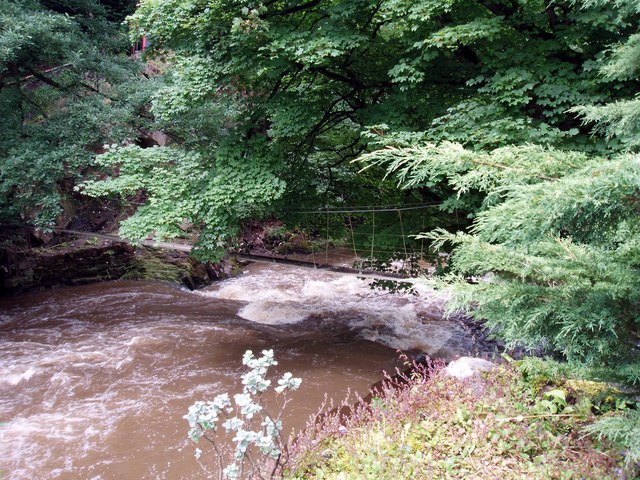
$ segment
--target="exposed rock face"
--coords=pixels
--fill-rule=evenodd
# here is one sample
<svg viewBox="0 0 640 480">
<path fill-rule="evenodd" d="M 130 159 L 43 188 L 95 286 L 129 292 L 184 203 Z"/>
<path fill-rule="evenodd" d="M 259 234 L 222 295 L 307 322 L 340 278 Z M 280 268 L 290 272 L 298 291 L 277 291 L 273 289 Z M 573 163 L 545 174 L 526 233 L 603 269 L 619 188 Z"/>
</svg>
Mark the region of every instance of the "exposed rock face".
<svg viewBox="0 0 640 480">
<path fill-rule="evenodd" d="M 195 289 L 208 285 L 213 281 L 227 276 L 224 266 L 198 262 L 183 252 L 162 251 L 149 248 L 137 248 L 129 244 L 118 242 L 102 242 L 98 244 L 64 244 L 51 248 L 38 248 L 19 254 L 6 250 L 0 250 L 0 295 L 8 295 L 61 286 L 77 285 L 124 278 L 137 279 L 155 279 L 181 283 L 191 289 Z"/>
<path fill-rule="evenodd" d="M 127 272 L 135 258 L 133 246 L 122 243 L 115 243 L 107 245 L 86 246 L 82 248 L 65 251 L 40 250 L 36 249 L 28 255 L 13 256 L 5 255 L 5 261 L 0 272 L 0 280 L 3 294 L 19 293 L 31 290 L 49 288 L 62 285 L 76 285 L 121 278 Z"/>
</svg>

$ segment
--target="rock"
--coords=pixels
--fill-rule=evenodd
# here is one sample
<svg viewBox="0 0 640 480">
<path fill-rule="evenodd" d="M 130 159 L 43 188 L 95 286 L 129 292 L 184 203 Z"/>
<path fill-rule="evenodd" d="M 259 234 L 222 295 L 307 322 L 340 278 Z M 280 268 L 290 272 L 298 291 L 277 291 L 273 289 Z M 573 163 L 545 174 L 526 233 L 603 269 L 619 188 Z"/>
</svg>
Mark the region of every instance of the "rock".
<svg viewBox="0 0 640 480">
<path fill-rule="evenodd" d="M 333 456 L 334 455 L 332 450 L 328 448 L 324 450 L 322 450 L 324 451 L 320 454 L 323 459 L 328 460 L 332 458 Z"/>
<path fill-rule="evenodd" d="M 11 266 L 7 265 L 5 275 L 0 276 L 0 295 L 18 294 L 33 290 L 39 290 L 64 285 L 77 285 L 119 278 L 123 276 L 134 260 L 133 254 L 134 250 L 132 246 L 120 243 L 114 243 L 106 246 L 87 245 L 73 246 L 67 246 L 61 249 L 34 249 L 27 255 L 15 260 Z"/>
<path fill-rule="evenodd" d="M 293 253 L 309 254 L 312 250 L 311 245 L 307 239 L 301 234 L 294 234 L 289 238 L 288 245 L 289 251 Z"/>
<path fill-rule="evenodd" d="M 480 358 L 468 357 L 462 357 L 449 363 L 445 370 L 445 374 L 448 376 L 459 379 L 466 379 L 474 376 L 479 377 L 480 372 L 485 372 L 490 371 L 497 366 L 497 365 L 492 362 Z"/>
<path fill-rule="evenodd" d="M 461 382 L 477 396 L 481 396 L 485 389 L 485 380 L 481 377 L 481 372 L 487 372 L 493 370 L 497 365 L 492 362 L 480 358 L 470 357 L 462 357 L 451 362 L 444 370 L 444 374 Z"/>
</svg>

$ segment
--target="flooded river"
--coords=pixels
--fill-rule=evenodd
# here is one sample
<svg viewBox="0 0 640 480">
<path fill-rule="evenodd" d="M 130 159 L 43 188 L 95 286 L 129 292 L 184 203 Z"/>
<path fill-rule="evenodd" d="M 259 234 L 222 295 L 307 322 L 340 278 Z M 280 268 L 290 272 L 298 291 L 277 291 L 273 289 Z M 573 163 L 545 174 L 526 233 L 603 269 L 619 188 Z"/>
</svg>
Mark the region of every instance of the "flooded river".
<svg viewBox="0 0 640 480">
<path fill-rule="evenodd" d="M 4 479 L 184 479 L 206 478 L 193 456 L 195 445 L 187 439 L 188 423 L 182 418 L 193 401 L 209 399 L 224 391 L 240 392 L 241 357 L 245 350 L 274 349 L 279 364 L 274 374 L 290 371 L 304 381 L 293 397 L 285 427 L 299 429 L 321 404 L 325 393 L 340 400 L 349 388 L 366 395 L 369 386 L 398 365 L 397 349 L 428 352 L 432 356 L 448 358 L 478 350 L 461 325 L 440 319 L 442 298 L 424 288 L 417 296 L 392 294 L 369 289 L 367 283 L 352 276 L 279 266 L 250 265 L 244 274 L 195 293 L 161 282 L 120 281 L 54 290 L 0 300 L 0 477 Z"/>
</svg>

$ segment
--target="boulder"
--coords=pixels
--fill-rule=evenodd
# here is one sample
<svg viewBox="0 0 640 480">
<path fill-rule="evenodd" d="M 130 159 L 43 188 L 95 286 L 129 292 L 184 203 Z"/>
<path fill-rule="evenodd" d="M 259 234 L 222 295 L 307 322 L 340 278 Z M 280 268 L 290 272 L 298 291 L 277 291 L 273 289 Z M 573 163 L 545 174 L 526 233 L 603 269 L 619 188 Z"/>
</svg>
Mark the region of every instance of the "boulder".
<svg viewBox="0 0 640 480">
<path fill-rule="evenodd" d="M 480 372 L 486 372 L 491 370 L 497 366 L 495 363 L 480 358 L 470 357 L 462 357 L 449 363 L 445 370 L 446 375 L 460 380 L 475 377 L 480 378 Z"/>
</svg>

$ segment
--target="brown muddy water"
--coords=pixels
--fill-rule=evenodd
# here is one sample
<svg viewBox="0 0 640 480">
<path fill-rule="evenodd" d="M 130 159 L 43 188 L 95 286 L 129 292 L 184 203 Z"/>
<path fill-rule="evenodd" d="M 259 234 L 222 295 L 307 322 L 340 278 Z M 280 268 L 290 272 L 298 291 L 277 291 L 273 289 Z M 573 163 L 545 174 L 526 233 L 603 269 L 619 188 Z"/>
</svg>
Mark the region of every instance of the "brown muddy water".
<svg viewBox="0 0 640 480">
<path fill-rule="evenodd" d="M 289 371 L 304 380 L 300 390 L 293 395 L 284 427 L 299 430 L 321 404 L 325 393 L 339 401 L 350 388 L 365 396 L 370 385 L 399 365 L 397 349 L 423 351 L 437 357 L 449 358 L 479 350 L 459 324 L 440 319 L 442 298 L 425 288 L 416 296 L 390 294 L 369 289 L 366 282 L 351 276 L 278 266 L 251 265 L 242 276 L 222 282 L 200 292 L 190 292 L 162 282 L 120 281 L 61 289 L 0 300 L 0 479 L 197 479 L 206 477 L 193 456 L 195 445 L 187 439 L 188 424 L 183 417 L 193 401 L 211 399 L 220 392 L 240 393 L 241 358 L 245 350 L 274 349 L 279 364 L 273 374 Z"/>
</svg>

